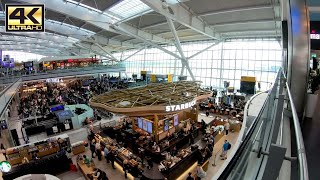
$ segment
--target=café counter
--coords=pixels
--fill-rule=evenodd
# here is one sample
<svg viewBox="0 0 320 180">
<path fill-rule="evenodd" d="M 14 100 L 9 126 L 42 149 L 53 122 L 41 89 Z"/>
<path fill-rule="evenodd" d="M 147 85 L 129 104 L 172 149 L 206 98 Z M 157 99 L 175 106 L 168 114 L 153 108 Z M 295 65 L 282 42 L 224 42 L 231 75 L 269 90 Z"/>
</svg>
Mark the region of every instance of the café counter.
<svg viewBox="0 0 320 180">
<path fill-rule="evenodd" d="M 170 180 L 174 180 L 176 179 L 182 174 L 195 163 L 197 162 L 197 158 L 199 154 L 200 153 L 198 148 L 194 149 L 193 150 L 190 146 L 189 148 L 181 150 L 179 152 L 177 156 L 173 157 L 173 159 L 175 159 L 179 158 L 178 161 L 174 162 L 172 162 L 172 160 L 170 165 L 168 165 L 168 161 L 165 160 L 161 161 L 160 167 L 162 165 L 161 174 L 157 176 L 158 175 L 154 173 L 149 171 L 145 171 L 142 175 L 143 175 L 143 179 L 154 179 L 152 180 L 159 179 L 163 179 L 163 177 L 169 178 L 167 179 Z"/>
</svg>

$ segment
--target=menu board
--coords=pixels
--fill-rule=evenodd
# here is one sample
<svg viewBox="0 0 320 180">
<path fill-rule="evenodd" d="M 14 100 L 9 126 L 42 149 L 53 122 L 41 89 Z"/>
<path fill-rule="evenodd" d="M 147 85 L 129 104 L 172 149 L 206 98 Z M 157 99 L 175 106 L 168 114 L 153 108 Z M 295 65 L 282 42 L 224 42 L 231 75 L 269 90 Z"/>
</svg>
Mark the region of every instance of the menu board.
<svg viewBox="0 0 320 180">
<path fill-rule="evenodd" d="M 152 122 L 148 122 L 147 120 L 147 132 L 152 133 Z"/>
<path fill-rule="evenodd" d="M 140 118 L 138 118 L 138 126 L 141 130 L 142 128 L 142 123 L 143 125 L 142 120 L 141 118 Z"/>
<path fill-rule="evenodd" d="M 147 131 L 147 121 L 143 120 L 143 128 L 142 129 L 146 131 Z"/>
<path fill-rule="evenodd" d="M 174 126 L 177 126 L 179 122 L 178 119 L 178 115 L 174 115 Z"/>
</svg>

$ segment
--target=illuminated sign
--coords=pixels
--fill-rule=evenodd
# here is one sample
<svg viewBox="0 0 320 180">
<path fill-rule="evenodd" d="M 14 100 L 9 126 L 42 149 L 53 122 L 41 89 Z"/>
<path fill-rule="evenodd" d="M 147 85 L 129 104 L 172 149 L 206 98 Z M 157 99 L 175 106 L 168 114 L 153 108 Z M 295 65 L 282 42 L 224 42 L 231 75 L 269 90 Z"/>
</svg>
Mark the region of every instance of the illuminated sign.
<svg viewBox="0 0 320 180">
<path fill-rule="evenodd" d="M 33 5 L 18 5 L 6 4 L 6 31 L 9 32 L 44 32 L 45 28 L 44 27 L 44 13 L 45 9 L 43 4 Z"/>
<path fill-rule="evenodd" d="M 47 81 L 45 82 L 50 83 L 59 83 L 60 81 L 60 79 L 58 78 L 50 78 L 45 80 Z"/>
<path fill-rule="evenodd" d="M 166 112 L 175 111 L 184 110 L 182 109 L 187 109 L 195 105 L 196 104 L 196 100 L 193 100 L 193 101 L 186 103 L 178 105 L 176 105 L 166 106 Z"/>
<path fill-rule="evenodd" d="M 320 38 L 320 34 L 310 34 L 310 39 L 314 39 L 319 40 Z"/>
<path fill-rule="evenodd" d="M 3 172 L 9 172 L 11 169 L 11 164 L 7 161 L 4 161 L 0 162 L 0 170 Z"/>
</svg>

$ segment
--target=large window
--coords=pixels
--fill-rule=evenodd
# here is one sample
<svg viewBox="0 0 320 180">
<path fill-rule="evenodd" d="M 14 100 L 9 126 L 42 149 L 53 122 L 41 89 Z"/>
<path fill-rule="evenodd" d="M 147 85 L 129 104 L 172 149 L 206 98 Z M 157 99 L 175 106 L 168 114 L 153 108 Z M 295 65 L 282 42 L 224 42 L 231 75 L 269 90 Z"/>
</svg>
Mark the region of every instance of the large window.
<svg viewBox="0 0 320 180">
<path fill-rule="evenodd" d="M 255 76 L 257 81 L 261 83 L 261 89 L 265 91 L 274 80 L 277 70 L 282 66 L 282 51 L 279 42 L 273 38 L 269 38 L 265 39 L 235 39 L 227 40 L 212 47 L 188 60 L 188 61 L 196 80 L 202 81 L 202 86 L 211 86 L 215 88 L 222 88 L 224 81 L 229 81 L 231 86 L 240 89 L 240 76 Z M 170 73 L 180 75 L 182 65 L 180 60 L 156 48 L 150 48 L 141 51 L 127 59 L 125 62 L 129 77 L 132 73 L 139 75 L 141 70 L 146 70 L 156 74 L 166 74 Z M 183 44 L 182 48 L 186 57 L 190 57 L 199 51 L 213 44 L 209 41 L 203 41 L 205 42 L 187 43 Z M 128 52 L 114 54 L 120 59 L 125 59 L 137 51 L 126 51 Z M 172 52 L 177 52 L 176 48 L 173 46 L 164 47 Z M 183 74 L 188 76 L 188 79 L 191 80 L 190 76 L 186 68 L 183 73 Z"/>
<path fill-rule="evenodd" d="M 19 51 L 3 51 L 2 54 L 5 55 L 10 55 L 11 58 L 14 58 L 14 61 L 17 62 L 35 61 L 41 60 L 40 59 L 45 56 L 32 53 L 25 52 Z"/>
</svg>

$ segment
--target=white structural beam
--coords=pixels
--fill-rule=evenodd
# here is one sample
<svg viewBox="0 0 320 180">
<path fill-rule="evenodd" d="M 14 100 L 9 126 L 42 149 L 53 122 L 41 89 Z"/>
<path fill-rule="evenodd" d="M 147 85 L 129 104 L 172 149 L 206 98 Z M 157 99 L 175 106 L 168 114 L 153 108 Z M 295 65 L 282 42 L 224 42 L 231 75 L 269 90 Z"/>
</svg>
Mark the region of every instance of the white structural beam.
<svg viewBox="0 0 320 180">
<path fill-rule="evenodd" d="M 100 50 L 96 49 L 99 47 L 95 46 L 91 45 L 93 44 L 78 43 L 74 44 L 74 45 L 80 48 L 88 50 L 89 52 L 93 52 L 94 53 L 102 56 L 106 58 L 111 59 L 110 57 L 105 54 L 104 54 L 98 51 Z"/>
<path fill-rule="evenodd" d="M 71 3 L 64 0 L 33 0 L 31 4 L 45 4 L 47 9 L 72 17 L 83 20 L 84 22 L 88 23 L 105 30 L 108 31 L 115 33 L 121 33 L 117 31 L 115 31 L 109 26 L 117 22 L 116 21 L 116 20 L 103 13 L 101 13 L 94 11 L 90 11 L 88 8 Z M 120 24 L 121 27 L 126 29 L 131 33 L 136 34 L 144 38 L 155 42 L 164 43 L 170 43 L 171 41 L 144 31 L 123 23 Z M 26 3 L 30 3 L 30 0 L 17 0 L 17 1 Z"/>
<path fill-rule="evenodd" d="M 266 5 L 253 6 L 243 7 L 230 9 L 226 9 L 215 11 L 205 12 L 197 15 L 200 16 L 207 16 L 223 14 L 237 12 L 247 11 L 254 10 L 271 9 L 273 8 L 271 4 L 264 4 Z"/>
<path fill-rule="evenodd" d="M 185 26 L 211 38 L 216 39 L 220 39 L 220 35 L 208 26 L 201 20 L 179 4 L 175 4 L 171 5 L 166 3 L 159 0 L 151 0 L 153 1 L 147 0 L 140 0 L 143 2 L 153 9 L 155 11 L 165 16 L 166 17 L 171 19 Z M 172 9 L 173 13 L 173 14 L 170 13 L 168 9 Z"/>
<path fill-rule="evenodd" d="M 89 42 L 96 43 L 106 46 L 107 45 L 115 46 L 119 46 L 131 48 L 140 48 L 140 46 L 130 43 L 122 42 L 117 40 L 111 39 L 104 37 L 98 35 L 93 32 L 83 30 L 75 26 L 67 25 L 63 24 L 60 22 L 50 20 L 45 22 L 45 25 L 46 29 L 63 34 L 67 36 L 72 37 L 81 41 L 85 41 Z"/>
<path fill-rule="evenodd" d="M 201 50 L 187 58 L 188 60 L 191 59 L 196 56 L 200 54 L 205 51 L 209 50 L 209 49 L 218 44 L 219 43 L 213 43 L 213 44 L 202 50 Z"/>
<path fill-rule="evenodd" d="M 191 69 L 186 58 L 182 49 L 180 41 L 177 33 L 175 29 L 175 27 L 171 19 L 167 18 L 166 18 L 170 29 L 171 29 L 172 32 L 175 40 L 175 45 L 177 49 L 181 56 L 181 60 L 182 66 L 180 75 L 181 77 L 184 73 L 184 71 L 185 67 L 186 67 L 193 81 L 195 81 L 195 79 Z"/>
<path fill-rule="evenodd" d="M 176 58 L 180 59 L 182 58 L 178 55 L 168 50 L 157 44 L 145 39 L 144 38 L 140 36 L 135 33 L 131 33 L 131 32 L 125 29 L 120 26 L 114 26 L 114 29 L 125 33 L 128 34 L 128 35 L 140 40 L 144 42 L 149 45 L 159 49 L 166 53 L 171 55 Z"/>
<path fill-rule="evenodd" d="M 140 52 L 146 48 L 145 47 L 138 49 L 138 50 L 127 57 L 125 59 L 121 59 L 121 61 L 124 61 L 130 58 Z M 121 57 L 122 57 L 122 56 L 121 55 Z"/>
<path fill-rule="evenodd" d="M 113 54 L 106 49 L 104 48 L 99 44 L 95 43 L 93 44 L 95 45 L 108 55 L 114 60 L 120 61 L 116 58 L 116 57 L 112 55 Z"/>
<path fill-rule="evenodd" d="M 281 19 L 259 19 L 261 20 L 257 20 L 241 21 L 237 21 L 233 22 L 221 23 L 211 24 L 209 25 L 213 27 L 224 26 L 240 25 L 253 24 L 260 24 L 273 22 L 277 21 L 281 21 Z"/>
</svg>

